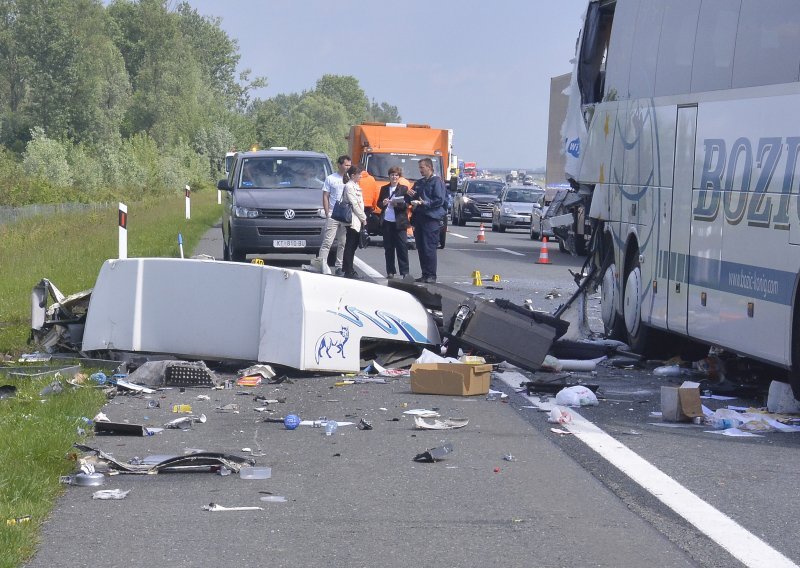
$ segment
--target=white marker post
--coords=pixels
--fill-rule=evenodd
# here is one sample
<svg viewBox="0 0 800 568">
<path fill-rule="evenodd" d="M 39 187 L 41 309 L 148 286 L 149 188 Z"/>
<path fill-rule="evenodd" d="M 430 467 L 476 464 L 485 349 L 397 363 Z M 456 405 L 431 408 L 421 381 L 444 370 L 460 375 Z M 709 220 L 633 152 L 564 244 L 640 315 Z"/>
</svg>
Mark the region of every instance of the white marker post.
<svg viewBox="0 0 800 568">
<path fill-rule="evenodd" d="M 119 239 L 118 255 L 119 259 L 127 259 L 127 206 L 123 203 L 119 202 L 118 214 L 119 234 Z"/>
<path fill-rule="evenodd" d="M 191 190 L 189 185 L 185 185 L 185 217 L 187 220 L 191 219 L 191 205 L 190 201 L 191 199 L 190 194 L 191 196 Z"/>
<path fill-rule="evenodd" d="M 217 194 L 217 203 L 218 205 L 221 204 L 221 190 L 218 189 Z"/>
</svg>

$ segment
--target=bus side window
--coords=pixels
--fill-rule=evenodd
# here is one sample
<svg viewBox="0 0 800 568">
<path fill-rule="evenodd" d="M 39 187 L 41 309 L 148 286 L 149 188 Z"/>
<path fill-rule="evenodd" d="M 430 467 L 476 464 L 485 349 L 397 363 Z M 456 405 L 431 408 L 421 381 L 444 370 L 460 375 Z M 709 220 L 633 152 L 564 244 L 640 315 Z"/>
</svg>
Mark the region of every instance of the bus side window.
<svg viewBox="0 0 800 568">
<path fill-rule="evenodd" d="M 800 65 L 800 55 L 798 51 L 798 31 L 800 27 L 800 4 L 795 0 L 775 0 L 767 3 L 762 0 L 743 0 L 739 21 L 733 67 L 733 79 L 732 84 L 733 88 L 797 82 Z"/>
<path fill-rule="evenodd" d="M 616 7 L 613 20 L 612 38 L 609 45 L 608 62 L 605 78 L 605 91 L 603 100 L 627 100 L 629 96 L 629 79 L 632 59 L 634 55 L 632 49 L 637 17 L 640 3 L 627 2 L 621 4 Z"/>
<path fill-rule="evenodd" d="M 692 75 L 691 92 L 699 92 L 726 89 L 731 88 L 733 60 L 741 0 L 703 0 L 701 7 L 695 43 Z"/>
<path fill-rule="evenodd" d="M 701 0 L 672 0 L 664 4 L 664 13 L 661 28 L 655 84 L 655 96 L 682 94 L 690 92 L 694 46 Z"/>
<path fill-rule="evenodd" d="M 636 64 L 631 64 L 629 82 L 629 97 L 634 98 L 648 98 L 653 96 L 655 85 L 655 74 L 660 40 L 669 42 L 669 38 L 662 38 L 660 33 L 664 10 L 666 2 L 642 2 L 638 12 L 632 48 L 632 52 L 636 58 Z"/>
</svg>

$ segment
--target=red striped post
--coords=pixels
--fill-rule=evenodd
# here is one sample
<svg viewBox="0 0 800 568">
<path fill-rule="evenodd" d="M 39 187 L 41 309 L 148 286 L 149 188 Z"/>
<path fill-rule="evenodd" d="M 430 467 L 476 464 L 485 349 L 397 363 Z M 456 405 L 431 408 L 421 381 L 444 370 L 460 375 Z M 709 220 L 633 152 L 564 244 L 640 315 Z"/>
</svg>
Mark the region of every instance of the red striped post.
<svg viewBox="0 0 800 568">
<path fill-rule="evenodd" d="M 127 221 L 128 215 L 127 206 L 123 203 L 119 202 L 118 214 L 119 234 L 119 240 L 118 255 L 119 259 L 127 259 Z"/>
</svg>

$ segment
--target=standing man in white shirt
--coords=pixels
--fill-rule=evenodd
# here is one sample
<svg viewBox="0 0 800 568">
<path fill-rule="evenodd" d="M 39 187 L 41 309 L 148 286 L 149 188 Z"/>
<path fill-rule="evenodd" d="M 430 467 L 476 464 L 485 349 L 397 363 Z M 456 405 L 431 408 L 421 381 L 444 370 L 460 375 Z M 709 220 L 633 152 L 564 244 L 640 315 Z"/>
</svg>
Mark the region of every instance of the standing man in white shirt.
<svg viewBox="0 0 800 568">
<path fill-rule="evenodd" d="M 325 233 L 323 241 L 318 254 L 322 274 L 331 274 L 327 258 L 335 238 L 337 242 L 337 249 L 335 267 L 337 276 L 343 275 L 342 268 L 347 227 L 339 222 L 331 218 L 332 211 L 336 202 L 341 200 L 344 188 L 343 175 L 352 165 L 350 156 L 342 155 L 337 160 L 338 171 L 327 176 L 322 187 L 322 202 L 326 217 Z"/>
</svg>

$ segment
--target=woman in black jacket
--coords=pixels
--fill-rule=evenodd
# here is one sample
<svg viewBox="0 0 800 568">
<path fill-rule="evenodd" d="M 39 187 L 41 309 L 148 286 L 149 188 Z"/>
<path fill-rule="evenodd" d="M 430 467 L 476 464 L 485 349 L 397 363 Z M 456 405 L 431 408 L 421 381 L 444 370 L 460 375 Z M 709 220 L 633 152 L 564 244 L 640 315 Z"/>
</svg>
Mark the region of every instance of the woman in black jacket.
<svg viewBox="0 0 800 568">
<path fill-rule="evenodd" d="M 395 255 L 397 258 L 397 265 L 401 277 L 406 277 L 409 273 L 409 268 L 407 238 L 407 230 L 409 226 L 408 213 L 408 204 L 406 196 L 408 190 L 408 186 L 401 184 L 402 171 L 401 167 L 393 166 L 388 171 L 390 183 L 382 187 L 379 194 L 378 201 L 382 209 L 381 215 L 382 221 L 383 244 L 385 252 L 386 269 L 387 277 L 391 279 L 398 277 L 395 268 Z"/>
</svg>

